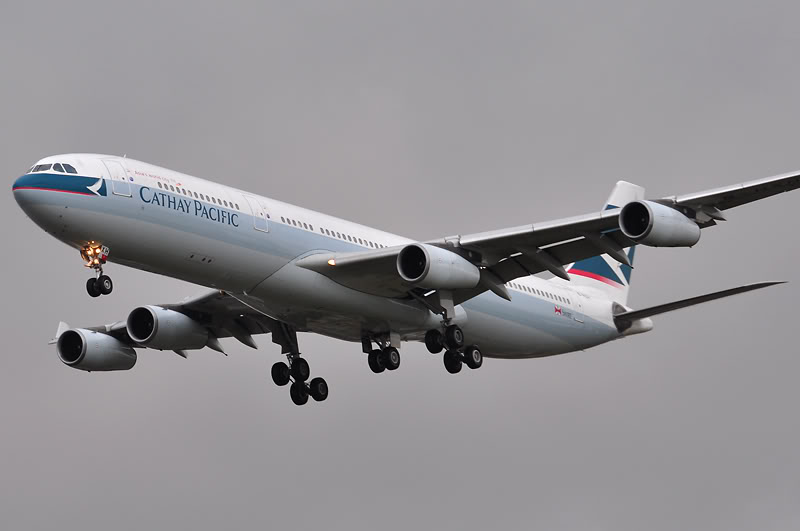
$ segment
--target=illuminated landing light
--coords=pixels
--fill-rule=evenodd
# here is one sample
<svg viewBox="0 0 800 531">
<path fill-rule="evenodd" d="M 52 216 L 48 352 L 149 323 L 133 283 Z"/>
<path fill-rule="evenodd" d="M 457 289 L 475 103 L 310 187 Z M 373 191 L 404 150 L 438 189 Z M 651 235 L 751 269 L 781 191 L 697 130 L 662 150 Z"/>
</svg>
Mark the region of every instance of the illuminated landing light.
<svg viewBox="0 0 800 531">
<path fill-rule="evenodd" d="M 335 258 L 334 260 L 333 258 L 328 260 L 328 264 L 331 266 L 335 266 L 336 264 Z"/>
</svg>

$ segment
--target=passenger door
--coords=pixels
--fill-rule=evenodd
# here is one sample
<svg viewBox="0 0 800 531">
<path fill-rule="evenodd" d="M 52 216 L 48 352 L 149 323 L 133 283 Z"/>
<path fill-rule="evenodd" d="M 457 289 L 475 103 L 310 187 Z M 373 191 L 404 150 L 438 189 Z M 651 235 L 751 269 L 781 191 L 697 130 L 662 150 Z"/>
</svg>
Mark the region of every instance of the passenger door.
<svg viewBox="0 0 800 531">
<path fill-rule="evenodd" d="M 112 192 L 116 195 L 131 197 L 131 188 L 130 183 L 127 178 L 126 172 L 121 163 L 115 160 L 103 160 L 103 162 L 107 168 L 112 185 Z"/>
<path fill-rule="evenodd" d="M 243 194 L 250 207 L 252 214 L 253 212 L 254 229 L 263 232 L 269 232 L 268 213 L 267 208 L 264 206 L 263 201 L 256 197 Z"/>
</svg>

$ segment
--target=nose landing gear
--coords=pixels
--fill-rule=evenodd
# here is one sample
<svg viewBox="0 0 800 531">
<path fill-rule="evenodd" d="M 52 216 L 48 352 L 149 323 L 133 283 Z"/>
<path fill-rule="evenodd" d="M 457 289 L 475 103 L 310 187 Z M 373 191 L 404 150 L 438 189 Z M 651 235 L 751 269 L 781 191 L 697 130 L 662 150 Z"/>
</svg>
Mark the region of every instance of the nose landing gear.
<svg viewBox="0 0 800 531">
<path fill-rule="evenodd" d="M 95 271 L 96 277 L 87 280 L 86 287 L 88 293 L 92 298 L 110 294 L 113 290 L 113 283 L 108 275 L 103 274 L 103 266 L 106 262 L 110 252 L 109 248 L 92 241 L 80 250 L 81 257 L 85 262 L 85 266 Z"/>
</svg>

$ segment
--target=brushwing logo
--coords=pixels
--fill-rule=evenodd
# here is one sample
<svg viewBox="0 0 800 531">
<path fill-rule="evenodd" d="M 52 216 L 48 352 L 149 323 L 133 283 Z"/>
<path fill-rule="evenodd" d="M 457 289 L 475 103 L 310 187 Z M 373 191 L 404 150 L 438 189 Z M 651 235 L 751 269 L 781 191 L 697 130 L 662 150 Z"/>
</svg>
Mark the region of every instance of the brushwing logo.
<svg viewBox="0 0 800 531">
<path fill-rule="evenodd" d="M 554 306 L 554 313 L 557 315 L 563 315 L 563 312 L 561 307 L 559 306 Z"/>
<path fill-rule="evenodd" d="M 98 196 L 106 196 L 106 192 L 105 181 L 102 177 L 93 184 L 87 187 L 91 192 Z"/>
</svg>

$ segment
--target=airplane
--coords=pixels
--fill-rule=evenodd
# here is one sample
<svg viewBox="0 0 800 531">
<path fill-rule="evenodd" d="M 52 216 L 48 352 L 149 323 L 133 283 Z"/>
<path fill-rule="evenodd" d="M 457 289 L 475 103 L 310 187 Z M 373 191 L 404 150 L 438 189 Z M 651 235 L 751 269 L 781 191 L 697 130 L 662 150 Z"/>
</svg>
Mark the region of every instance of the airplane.
<svg viewBox="0 0 800 531">
<path fill-rule="evenodd" d="M 655 315 L 781 283 L 760 282 L 642 309 L 627 306 L 636 247 L 691 247 L 698 243 L 702 230 L 724 222 L 726 210 L 800 187 L 800 173 L 790 173 L 708 191 L 647 200 L 643 187 L 619 180 L 601 210 L 574 217 L 484 232 L 417 241 L 234 188 L 125 157 L 76 153 L 44 157 L 13 183 L 13 196 L 25 214 L 46 232 L 78 251 L 86 267 L 94 272 L 85 285 L 91 298 L 112 293 L 113 283 L 103 266 L 115 263 L 204 286 L 207 290 L 178 302 L 137 307 L 123 320 L 101 326 L 76 328 L 60 322 L 53 342 L 61 362 L 72 368 L 87 371 L 131 370 L 137 360 L 137 348 L 173 351 L 182 357 L 205 346 L 225 354 L 220 339 L 231 338 L 256 349 L 255 335 L 268 333 L 287 358 L 272 365 L 271 376 L 277 386 L 289 385 L 291 401 L 299 405 L 328 398 L 328 384 L 322 377 L 311 378 L 310 366 L 299 350 L 297 332 L 310 332 L 360 344 L 373 373 L 398 370 L 402 342 L 423 342 L 430 353 L 441 354 L 448 373 L 481 368 L 484 358 L 531 359 L 581 350 L 652 330 Z"/>
</svg>

